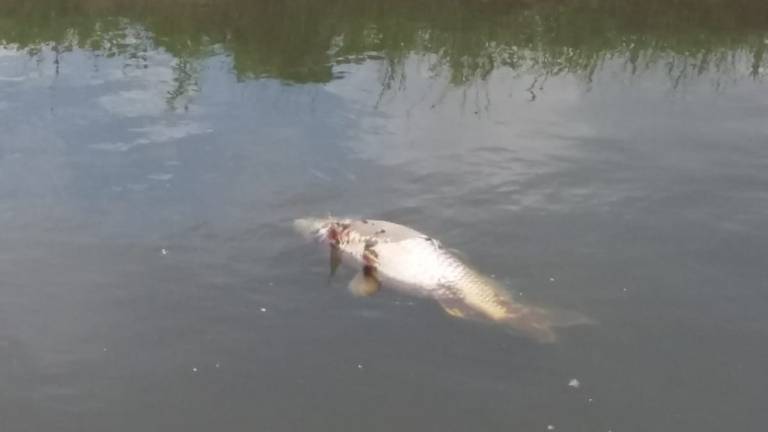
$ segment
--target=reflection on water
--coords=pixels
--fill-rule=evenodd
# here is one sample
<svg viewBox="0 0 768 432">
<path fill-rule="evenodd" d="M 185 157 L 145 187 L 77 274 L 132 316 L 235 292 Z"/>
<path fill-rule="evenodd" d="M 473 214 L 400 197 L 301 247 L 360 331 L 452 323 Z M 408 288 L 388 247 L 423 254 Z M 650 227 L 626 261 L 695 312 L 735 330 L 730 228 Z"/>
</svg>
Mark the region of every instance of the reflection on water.
<svg viewBox="0 0 768 432">
<path fill-rule="evenodd" d="M 768 27 L 768 4 L 758 1 L 591 1 L 337 0 L 241 1 L 8 0 L 0 3 L 0 417 L 1 431 L 165 430 L 479 430 L 682 431 L 759 430 L 765 423 L 767 336 L 768 179 L 765 117 L 764 52 Z M 385 292 L 365 301 L 345 294 L 349 273 L 326 285 L 327 260 L 291 233 L 288 220 L 329 213 L 390 219 L 436 236 L 530 302 L 587 313 L 601 325 L 565 331 L 559 344 L 543 347 L 484 326 L 450 321 L 428 303 Z"/>
<path fill-rule="evenodd" d="M 160 48 L 179 59 L 174 68 L 174 87 L 168 94 L 170 100 L 196 88 L 197 61 L 221 50 L 232 56 L 232 66 L 239 78 L 272 77 L 292 82 L 325 82 L 344 75 L 337 66 L 374 59 L 382 59 L 384 70 L 380 79 L 385 88 L 397 87 L 404 75 L 403 62 L 411 55 L 421 56 L 429 73 L 448 75 L 450 83 L 458 85 L 482 81 L 501 67 L 535 74 L 530 91 L 549 77 L 571 72 L 590 82 L 607 60 L 620 60 L 626 73 L 634 75 L 656 65 L 663 65 L 673 87 L 712 70 L 722 76 L 762 78 L 768 8 L 764 2 L 752 0 L 679 1 L 672 5 L 665 1 L 568 0 L 539 2 L 430 0 L 415 7 L 408 1 L 289 0 L 219 1 L 174 0 L 126 2 L 110 0 L 69 1 L 45 0 L 31 6 L 22 1 L 3 1 L 0 31 L 6 44 L 14 44 L 34 55 L 45 46 L 51 47 L 58 63 L 60 55 L 77 47 L 91 49 L 96 57 L 122 55 L 135 67 L 147 66 L 147 52 Z"/>
</svg>

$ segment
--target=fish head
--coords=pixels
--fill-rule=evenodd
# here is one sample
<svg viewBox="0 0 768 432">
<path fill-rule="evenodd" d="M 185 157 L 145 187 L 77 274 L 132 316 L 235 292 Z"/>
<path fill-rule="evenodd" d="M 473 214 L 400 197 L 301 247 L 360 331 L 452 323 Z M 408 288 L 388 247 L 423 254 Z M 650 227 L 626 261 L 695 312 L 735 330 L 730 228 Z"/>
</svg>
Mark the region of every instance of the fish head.
<svg viewBox="0 0 768 432">
<path fill-rule="evenodd" d="M 300 218 L 293 221 L 293 226 L 296 231 L 307 239 L 318 241 L 323 243 L 335 241 L 340 229 L 345 224 L 343 220 L 334 217 L 316 218 L 311 217 L 309 218 Z"/>
</svg>

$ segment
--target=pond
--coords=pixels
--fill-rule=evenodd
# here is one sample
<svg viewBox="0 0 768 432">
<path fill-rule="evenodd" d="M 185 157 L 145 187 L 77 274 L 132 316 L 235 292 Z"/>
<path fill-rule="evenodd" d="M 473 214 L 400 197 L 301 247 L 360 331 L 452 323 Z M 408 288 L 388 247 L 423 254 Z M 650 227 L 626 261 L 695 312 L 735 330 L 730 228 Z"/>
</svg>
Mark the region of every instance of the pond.
<svg viewBox="0 0 768 432">
<path fill-rule="evenodd" d="M 469 431 L 759 431 L 768 423 L 768 265 L 768 60 L 768 3 L 758 0 L 542 0 L 136 0 L 6 0 L 0 3 L 0 427 L 4 431 Z M 345 287 L 355 272 L 346 268 L 328 280 L 328 256 L 291 231 L 293 218 L 330 214 L 385 219 L 428 233 L 507 287 L 521 301 L 582 313 L 596 324 L 559 329 L 557 343 L 542 344 L 493 326 L 449 317 L 432 302 L 386 290 L 368 298 L 353 298 Z"/>
</svg>

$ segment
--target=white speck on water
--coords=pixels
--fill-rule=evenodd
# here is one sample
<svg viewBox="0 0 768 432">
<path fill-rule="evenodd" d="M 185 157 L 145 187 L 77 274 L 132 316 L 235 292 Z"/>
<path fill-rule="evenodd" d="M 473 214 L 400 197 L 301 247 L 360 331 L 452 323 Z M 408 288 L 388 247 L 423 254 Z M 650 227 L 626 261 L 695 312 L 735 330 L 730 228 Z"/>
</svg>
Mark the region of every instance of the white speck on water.
<svg viewBox="0 0 768 432">
<path fill-rule="evenodd" d="M 260 309 L 261 312 L 266 312 L 267 310 L 266 308 L 262 307 Z"/>
<path fill-rule="evenodd" d="M 197 371 L 198 373 L 198 368 L 194 367 L 192 368 L 192 372 L 196 373 Z"/>
<path fill-rule="evenodd" d="M 578 379 L 574 378 L 569 381 L 568 386 L 575 388 L 579 388 L 580 387 L 580 383 Z"/>
<path fill-rule="evenodd" d="M 273 286 L 275 284 L 273 282 L 269 282 L 268 284 L 269 286 Z"/>
<path fill-rule="evenodd" d="M 555 430 L 555 426 L 553 425 L 548 425 L 547 428 L 547 430 Z"/>
<path fill-rule="evenodd" d="M 148 186 L 147 184 L 129 184 L 125 186 L 128 190 L 136 192 L 140 192 L 145 190 L 149 187 Z"/>
<path fill-rule="evenodd" d="M 554 282 L 557 280 L 553 277 L 550 277 L 549 280 L 550 282 Z"/>
<path fill-rule="evenodd" d="M 133 148 L 136 144 L 121 142 L 104 142 L 90 145 L 89 148 L 96 150 L 108 151 L 117 152 L 124 152 Z"/>
<path fill-rule="evenodd" d="M 103 351 L 106 352 L 108 351 L 108 348 L 104 347 L 106 348 L 103 348 Z"/>
<path fill-rule="evenodd" d="M 168 250 L 164 248 L 162 250 L 161 248 L 161 253 L 162 255 L 166 255 L 168 254 Z"/>
<path fill-rule="evenodd" d="M 215 365 L 215 368 L 220 368 L 220 364 L 218 361 Z"/>
<path fill-rule="evenodd" d="M 362 364 L 358 364 L 357 367 L 359 369 L 363 369 L 363 365 Z"/>
<path fill-rule="evenodd" d="M 324 181 L 328 182 L 332 180 L 328 175 L 322 172 L 315 169 L 310 169 L 310 173 L 316 177 Z"/>
<path fill-rule="evenodd" d="M 491 274 L 490 277 L 493 279 L 495 279 L 496 275 L 495 277 L 495 274 Z"/>
<path fill-rule="evenodd" d="M 627 288 L 623 288 L 623 291 L 626 292 L 628 291 Z"/>
<path fill-rule="evenodd" d="M 160 181 L 165 181 L 169 180 L 173 178 L 173 174 L 167 173 L 154 173 L 147 176 L 148 179 Z"/>
</svg>

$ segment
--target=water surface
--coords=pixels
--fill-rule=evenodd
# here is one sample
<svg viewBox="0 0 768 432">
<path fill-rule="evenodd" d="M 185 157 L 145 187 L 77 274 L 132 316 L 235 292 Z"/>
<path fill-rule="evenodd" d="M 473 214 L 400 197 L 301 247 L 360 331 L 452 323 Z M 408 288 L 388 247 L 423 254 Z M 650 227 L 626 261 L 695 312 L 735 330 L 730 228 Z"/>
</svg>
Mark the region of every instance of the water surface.
<svg viewBox="0 0 768 432">
<path fill-rule="evenodd" d="M 660 431 L 761 431 L 767 422 L 768 306 L 768 95 L 764 55 L 768 37 L 768 6 L 759 1 L 548 1 L 224 1 L 8 0 L 0 5 L 0 427 L 4 431 L 300 431 L 381 430 Z M 523 300 L 588 314 L 600 324 L 563 330 L 558 344 L 542 345 L 486 326 L 449 319 L 432 303 L 386 292 L 369 299 L 353 299 L 345 289 L 351 270 L 327 284 L 328 258 L 290 231 L 291 218 L 329 213 L 387 219 L 416 227 L 465 254 L 476 267 L 502 281 Z"/>
</svg>

